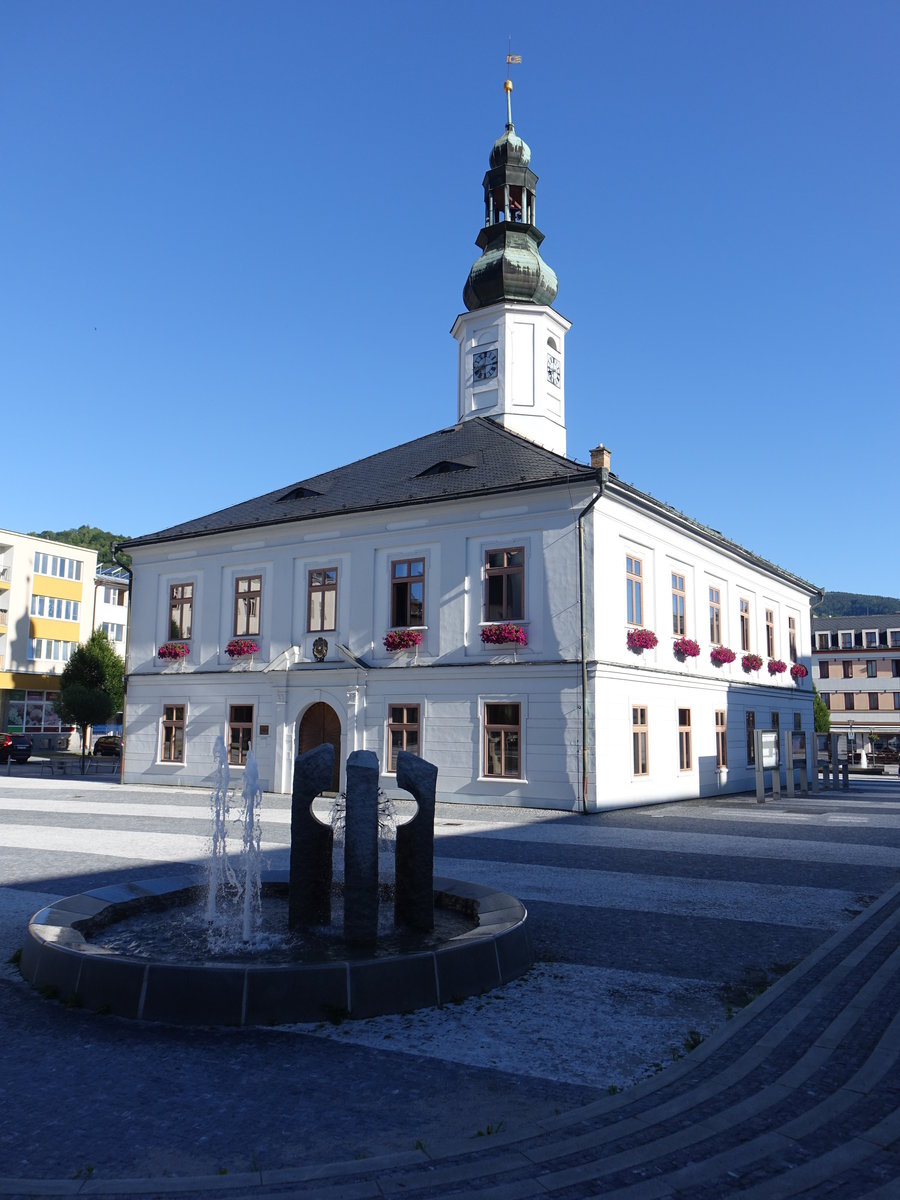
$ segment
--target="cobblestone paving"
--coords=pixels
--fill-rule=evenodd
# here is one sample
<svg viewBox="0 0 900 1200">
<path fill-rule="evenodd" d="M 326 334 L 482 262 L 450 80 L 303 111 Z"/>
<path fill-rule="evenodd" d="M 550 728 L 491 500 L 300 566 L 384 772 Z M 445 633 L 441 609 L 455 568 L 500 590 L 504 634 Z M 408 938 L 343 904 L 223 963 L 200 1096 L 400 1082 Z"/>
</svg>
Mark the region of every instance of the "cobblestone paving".
<svg viewBox="0 0 900 1200">
<path fill-rule="evenodd" d="M 900 788 L 896 780 L 855 781 L 851 791 L 759 806 L 749 797 L 697 801 L 588 817 L 441 806 L 436 866 L 479 881 L 499 878 L 528 904 L 539 964 L 517 987 L 440 1011 L 342 1025 L 227 1031 L 134 1025 L 51 1003 L 26 987 L 11 963 L 0 969 L 0 1029 L 5 1049 L 0 1098 L 0 1195 L 340 1196 L 651 1197 L 887 1197 L 900 1194 L 900 888 Z M 51 782 L 23 772 L 0 777 L 0 957 L 14 952 L 28 914 L 52 898 L 115 880 L 182 871 L 204 837 L 204 793 L 124 787 L 102 780 Z M 263 835 L 270 861 L 282 865 L 288 838 L 284 797 L 265 797 Z"/>
</svg>

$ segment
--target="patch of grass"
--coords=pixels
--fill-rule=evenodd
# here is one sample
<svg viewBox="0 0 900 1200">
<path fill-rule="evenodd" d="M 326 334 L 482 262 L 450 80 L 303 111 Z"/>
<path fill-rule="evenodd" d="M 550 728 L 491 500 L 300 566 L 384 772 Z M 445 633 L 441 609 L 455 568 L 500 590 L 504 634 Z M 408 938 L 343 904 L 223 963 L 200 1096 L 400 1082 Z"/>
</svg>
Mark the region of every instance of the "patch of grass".
<svg viewBox="0 0 900 1200">
<path fill-rule="evenodd" d="M 414 1148 L 424 1153 L 426 1153 L 425 1143 L 421 1139 L 417 1139 Z"/>
<path fill-rule="evenodd" d="M 9 965 L 17 965 L 20 963 L 22 955 L 22 950 L 20 947 L 11 955 L 7 961 Z"/>
<path fill-rule="evenodd" d="M 500 1121 L 495 1125 L 489 1123 L 484 1130 L 478 1130 L 475 1136 L 478 1137 L 487 1137 L 492 1136 L 501 1132 L 504 1126 L 504 1122 Z"/>
<path fill-rule="evenodd" d="M 71 1008 L 81 1008 L 83 1005 L 83 1000 L 79 992 L 72 992 L 64 1001 L 65 1006 Z"/>
<path fill-rule="evenodd" d="M 704 1040 L 703 1036 L 699 1031 L 691 1029 L 688 1033 L 684 1041 L 684 1050 L 689 1053 L 696 1049 Z"/>
<path fill-rule="evenodd" d="M 339 1026 L 350 1017 L 349 1010 L 338 1006 L 324 1005 L 323 1011 L 329 1023 L 335 1026 Z"/>
<path fill-rule="evenodd" d="M 82 1179 L 90 1180 L 94 1172 L 95 1168 L 92 1164 L 89 1164 L 84 1167 L 76 1170 L 73 1177 L 75 1179 Z"/>
<path fill-rule="evenodd" d="M 39 993 L 44 999 L 55 1000 L 59 998 L 60 994 L 59 988 L 54 985 L 44 985 L 37 989 Z"/>
<path fill-rule="evenodd" d="M 607 1094 L 611 1096 L 619 1093 L 622 1089 L 618 1085 L 614 1084 L 610 1084 L 607 1090 Z M 560 1110 L 557 1109 L 557 1115 Z"/>
</svg>

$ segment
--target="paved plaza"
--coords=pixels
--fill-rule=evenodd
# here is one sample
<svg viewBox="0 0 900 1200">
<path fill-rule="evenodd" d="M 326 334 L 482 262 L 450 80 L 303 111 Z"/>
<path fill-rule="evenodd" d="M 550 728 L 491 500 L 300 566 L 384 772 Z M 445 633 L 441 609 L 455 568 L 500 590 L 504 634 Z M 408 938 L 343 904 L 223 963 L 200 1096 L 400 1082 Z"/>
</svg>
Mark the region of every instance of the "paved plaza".
<svg viewBox="0 0 900 1200">
<path fill-rule="evenodd" d="M 103 884 L 182 872 L 205 856 L 209 797 L 203 790 L 122 787 L 110 775 L 50 779 L 31 764 L 0 773 L 0 1019 L 4 1052 L 0 1083 L 0 1195 L 297 1196 L 626 1196 L 630 1198 L 828 1196 L 885 1200 L 900 1195 L 900 1012 L 900 789 L 897 778 L 853 778 L 850 790 L 758 805 L 751 795 L 686 802 L 589 816 L 439 805 L 435 871 L 507 890 L 527 903 L 537 963 L 525 977 L 493 993 L 436 1009 L 358 1022 L 235 1030 L 186 1029 L 130 1023 L 47 1000 L 25 985 L 11 962 L 29 915 L 51 900 Z M 263 847 L 272 866 L 287 866 L 289 799 L 266 795 L 263 804 Z"/>
</svg>

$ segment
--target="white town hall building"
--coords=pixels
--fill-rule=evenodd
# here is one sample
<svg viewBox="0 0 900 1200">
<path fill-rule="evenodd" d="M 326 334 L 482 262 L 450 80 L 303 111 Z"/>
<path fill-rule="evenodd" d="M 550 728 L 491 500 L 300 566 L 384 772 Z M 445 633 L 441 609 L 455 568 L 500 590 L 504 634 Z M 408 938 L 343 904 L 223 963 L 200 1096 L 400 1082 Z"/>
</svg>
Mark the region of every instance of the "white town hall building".
<svg viewBox="0 0 900 1200">
<path fill-rule="evenodd" d="M 234 777 L 252 745 L 264 790 L 290 792 L 295 754 L 327 740 L 337 747 L 335 789 L 343 788 L 346 757 L 355 748 L 378 753 L 384 790 L 392 791 L 397 750 L 410 749 L 437 764 L 439 799 L 584 811 L 752 788 L 753 728 L 813 729 L 809 605 L 818 589 L 616 478 L 602 445 L 586 466 L 566 457 L 566 320 L 552 308 L 558 280 L 541 258 L 530 151 L 509 118 L 484 179 L 485 218 L 453 335 L 459 343 L 457 422 L 422 438 L 126 544 L 133 559 L 133 602 L 128 657 L 124 781 L 205 786 L 212 777 L 215 738 L 224 735 Z"/>
</svg>

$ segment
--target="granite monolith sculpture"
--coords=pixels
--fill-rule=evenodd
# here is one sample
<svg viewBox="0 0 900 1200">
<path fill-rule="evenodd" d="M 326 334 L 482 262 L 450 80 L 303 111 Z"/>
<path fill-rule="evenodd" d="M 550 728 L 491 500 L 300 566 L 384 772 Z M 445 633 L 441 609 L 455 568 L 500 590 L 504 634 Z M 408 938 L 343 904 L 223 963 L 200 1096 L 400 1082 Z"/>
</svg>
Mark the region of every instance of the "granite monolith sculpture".
<svg viewBox="0 0 900 1200">
<path fill-rule="evenodd" d="M 396 837 L 395 864 L 395 922 L 423 931 L 430 931 L 434 926 L 433 868 L 435 802 L 437 767 L 421 758 L 406 751 L 400 751 L 397 760 L 397 785 L 411 793 L 417 804 L 417 811 L 410 821 L 398 827 Z"/>
<path fill-rule="evenodd" d="M 291 809 L 291 837 L 288 922 L 291 929 L 312 925 L 329 925 L 331 919 L 333 829 L 315 817 L 310 806 L 323 789 L 331 786 L 334 758 L 334 746 L 325 743 L 298 757 L 295 764 Z"/>
<path fill-rule="evenodd" d="M 370 945 L 376 942 L 378 921 L 378 786 L 379 771 L 377 756 L 371 751 L 353 751 L 347 758 L 347 789 L 345 822 L 344 937 L 346 942 L 356 945 Z"/>
</svg>

